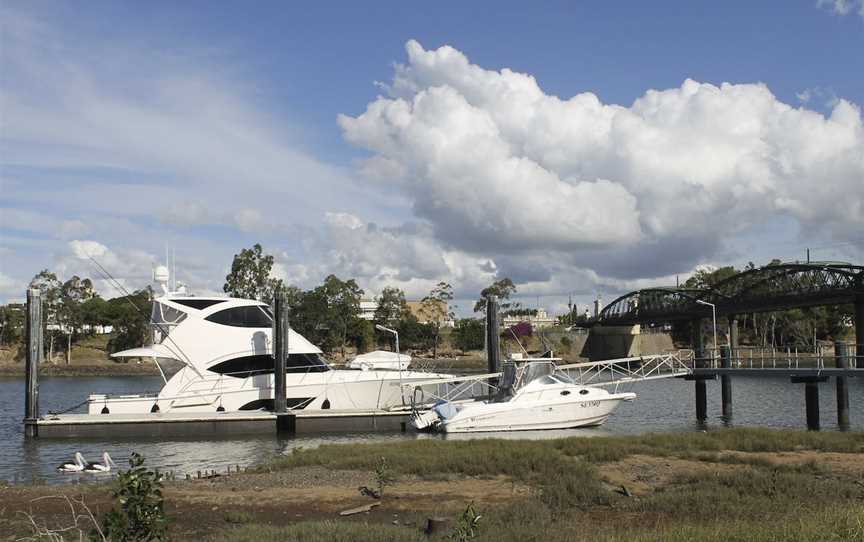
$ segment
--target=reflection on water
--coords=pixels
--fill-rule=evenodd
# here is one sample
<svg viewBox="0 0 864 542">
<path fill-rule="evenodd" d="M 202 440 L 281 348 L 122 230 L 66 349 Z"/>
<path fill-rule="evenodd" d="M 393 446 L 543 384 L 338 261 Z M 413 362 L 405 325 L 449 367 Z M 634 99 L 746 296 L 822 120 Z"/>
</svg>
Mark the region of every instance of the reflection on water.
<svg viewBox="0 0 864 542">
<path fill-rule="evenodd" d="M 225 471 L 228 466 L 250 466 L 299 448 L 314 448 L 323 444 L 397 441 L 415 439 L 474 439 L 478 438 L 545 439 L 573 436 L 586 437 L 665 431 L 688 431 L 700 429 L 694 422 L 693 384 L 679 379 L 659 380 L 636 384 L 623 391 L 636 391 L 638 398 L 630 403 L 623 403 L 610 420 L 600 428 L 502 433 L 439 435 L 408 433 L 371 433 L 297 436 L 292 438 L 278 438 L 274 436 L 248 436 L 202 440 L 114 439 L 92 440 L 24 440 L 22 426 L 24 381 L 20 378 L 0 378 L 0 480 L 27 482 L 37 480 L 52 482 L 99 480 L 98 475 L 74 475 L 57 473 L 54 468 L 80 450 L 87 460 L 97 460 L 107 450 L 120 466 L 133 450 L 145 456 L 148 465 L 165 470 L 173 470 L 180 476 L 206 470 Z M 734 425 L 805 428 L 804 385 L 791 385 L 786 378 L 734 377 L 733 382 Z M 40 385 L 41 411 L 62 409 L 79 402 L 91 392 L 130 393 L 157 390 L 162 386 L 159 377 L 119 377 L 63 378 L 42 378 Z M 864 379 L 850 379 L 850 408 L 854 430 L 864 430 Z M 833 380 L 821 385 L 820 403 L 824 430 L 836 430 L 836 406 Z M 720 426 L 719 381 L 708 383 L 709 412 L 717 416 L 708 421 L 709 428 Z"/>
</svg>

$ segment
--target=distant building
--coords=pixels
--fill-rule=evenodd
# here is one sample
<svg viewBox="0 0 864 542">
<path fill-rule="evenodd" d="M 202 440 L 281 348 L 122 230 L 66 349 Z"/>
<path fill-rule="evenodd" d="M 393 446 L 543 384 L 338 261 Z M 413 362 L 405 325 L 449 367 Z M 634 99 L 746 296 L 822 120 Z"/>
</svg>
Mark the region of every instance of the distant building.
<svg viewBox="0 0 864 542">
<path fill-rule="evenodd" d="M 431 303 L 427 309 L 422 301 L 407 301 L 406 304 L 411 314 L 415 316 L 421 324 L 431 323 L 436 322 L 445 327 L 455 327 L 455 322 L 449 316 L 449 305 L 444 301 L 439 300 Z"/>
<path fill-rule="evenodd" d="M 434 314 L 428 314 L 429 310 L 424 310 L 423 301 L 406 301 L 407 307 L 411 314 L 415 316 L 420 323 L 440 322 L 443 327 L 455 327 L 455 322 L 449 316 L 449 307 L 447 303 L 443 301 L 436 302 L 437 309 L 430 311 Z M 360 302 L 360 312 L 358 317 L 365 320 L 373 321 L 375 312 L 378 307 L 378 302 L 374 299 L 362 299 Z"/>
<path fill-rule="evenodd" d="M 378 305 L 377 301 L 373 299 L 361 299 L 359 304 L 360 308 L 359 318 L 365 320 L 372 321 L 374 317 L 375 310 L 377 309 Z"/>
<path fill-rule="evenodd" d="M 520 322 L 528 322 L 535 329 L 550 327 L 558 324 L 557 318 L 549 316 L 544 308 L 538 308 L 533 314 L 517 315 L 512 315 L 504 316 L 501 321 L 501 325 L 506 328 L 517 324 Z"/>
</svg>

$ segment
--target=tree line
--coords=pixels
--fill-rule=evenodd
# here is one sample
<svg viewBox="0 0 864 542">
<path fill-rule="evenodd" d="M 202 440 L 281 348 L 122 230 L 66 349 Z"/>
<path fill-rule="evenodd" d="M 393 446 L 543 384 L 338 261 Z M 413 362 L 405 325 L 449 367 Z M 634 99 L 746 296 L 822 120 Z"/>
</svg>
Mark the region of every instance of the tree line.
<svg viewBox="0 0 864 542">
<path fill-rule="evenodd" d="M 94 335 L 100 331 L 111 330 L 111 337 L 108 343 L 108 349 L 110 353 L 137 346 L 147 342 L 149 331 L 148 325 L 152 292 L 147 288 L 136 291 L 129 295 L 106 300 L 96 292 L 92 280 L 75 275 L 64 282 L 60 281 L 55 273 L 45 269 L 36 274 L 30 282 L 28 287 L 40 290 L 42 302 L 43 320 L 43 332 L 46 360 L 53 361 L 62 348 L 66 364 L 70 364 L 72 347 L 82 338 Z M 8 304 L 0 308 L 0 346 L 18 346 L 20 350 L 18 357 L 23 357 L 25 306 L 21 304 Z"/>
</svg>

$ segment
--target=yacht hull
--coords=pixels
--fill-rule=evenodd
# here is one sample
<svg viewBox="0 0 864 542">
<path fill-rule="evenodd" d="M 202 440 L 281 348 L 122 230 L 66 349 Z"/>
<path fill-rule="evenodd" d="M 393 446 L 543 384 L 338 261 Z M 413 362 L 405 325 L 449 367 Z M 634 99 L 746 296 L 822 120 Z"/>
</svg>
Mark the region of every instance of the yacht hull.
<svg viewBox="0 0 864 542">
<path fill-rule="evenodd" d="M 139 414 L 155 412 L 173 412 L 194 413 L 272 410 L 274 396 L 273 375 L 259 375 L 242 378 L 200 378 L 183 372 L 189 369 L 183 369 L 173 377 L 159 393 L 136 395 L 90 395 L 88 413 L 93 414 Z M 286 397 L 289 409 L 320 410 L 345 410 L 349 409 L 366 410 L 401 408 L 411 404 L 408 391 L 403 393 L 403 383 L 445 376 L 411 371 L 384 371 L 332 370 L 330 371 L 287 375 Z"/>
</svg>

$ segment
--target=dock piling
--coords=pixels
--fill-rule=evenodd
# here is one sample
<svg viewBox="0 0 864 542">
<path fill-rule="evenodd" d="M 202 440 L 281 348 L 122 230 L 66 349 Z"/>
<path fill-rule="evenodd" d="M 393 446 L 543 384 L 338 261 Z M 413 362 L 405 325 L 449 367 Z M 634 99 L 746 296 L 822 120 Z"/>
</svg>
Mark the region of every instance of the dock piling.
<svg viewBox="0 0 864 542">
<path fill-rule="evenodd" d="M 702 319 L 696 318 L 691 323 L 691 335 L 694 353 L 694 364 L 695 368 L 701 368 L 706 367 L 706 354 L 703 346 L 702 327 Z M 707 388 L 705 378 L 694 375 L 695 395 L 695 406 L 697 422 L 702 425 L 707 419 Z"/>
<path fill-rule="evenodd" d="M 26 334 L 27 340 L 26 363 L 25 418 L 25 438 L 33 438 L 38 436 L 39 400 L 38 371 L 43 356 L 42 311 L 42 305 L 41 290 L 31 287 L 27 292 Z"/>
<path fill-rule="evenodd" d="M 791 376 L 791 383 L 805 383 L 805 403 L 807 426 L 808 430 L 816 431 L 820 430 L 820 417 L 819 394 L 818 383 L 827 381 L 828 376 Z"/>
<path fill-rule="evenodd" d="M 732 416 L 732 399 L 731 376 L 724 373 L 721 377 L 721 399 L 722 417 L 725 423 L 731 422 Z M 732 364 L 732 348 L 729 346 L 723 346 L 721 349 L 721 368 L 731 368 Z"/>
<path fill-rule="evenodd" d="M 500 351 L 498 325 L 498 300 L 496 295 L 491 295 L 487 297 L 486 314 L 487 351 L 488 373 L 496 373 L 501 370 L 500 363 Z M 490 385 L 497 386 L 497 379 L 489 379 Z"/>
<path fill-rule="evenodd" d="M 286 388 L 286 374 L 288 350 L 288 338 L 289 330 L 287 309 L 284 296 L 278 293 L 274 298 L 274 316 L 273 343 L 274 371 L 274 411 L 278 415 L 287 413 Z"/>
<path fill-rule="evenodd" d="M 844 376 L 836 376 L 836 393 L 838 425 L 841 430 L 848 430 L 850 425 L 849 414 L 849 402 L 847 378 Z M 844 369 L 849 367 L 849 362 L 851 347 L 847 344 L 839 341 L 835 343 L 835 361 L 836 367 Z"/>
<path fill-rule="evenodd" d="M 812 380 L 805 383 L 805 392 L 806 414 L 808 430 L 818 431 L 820 428 L 820 421 L 819 398 L 818 383 Z"/>
</svg>

